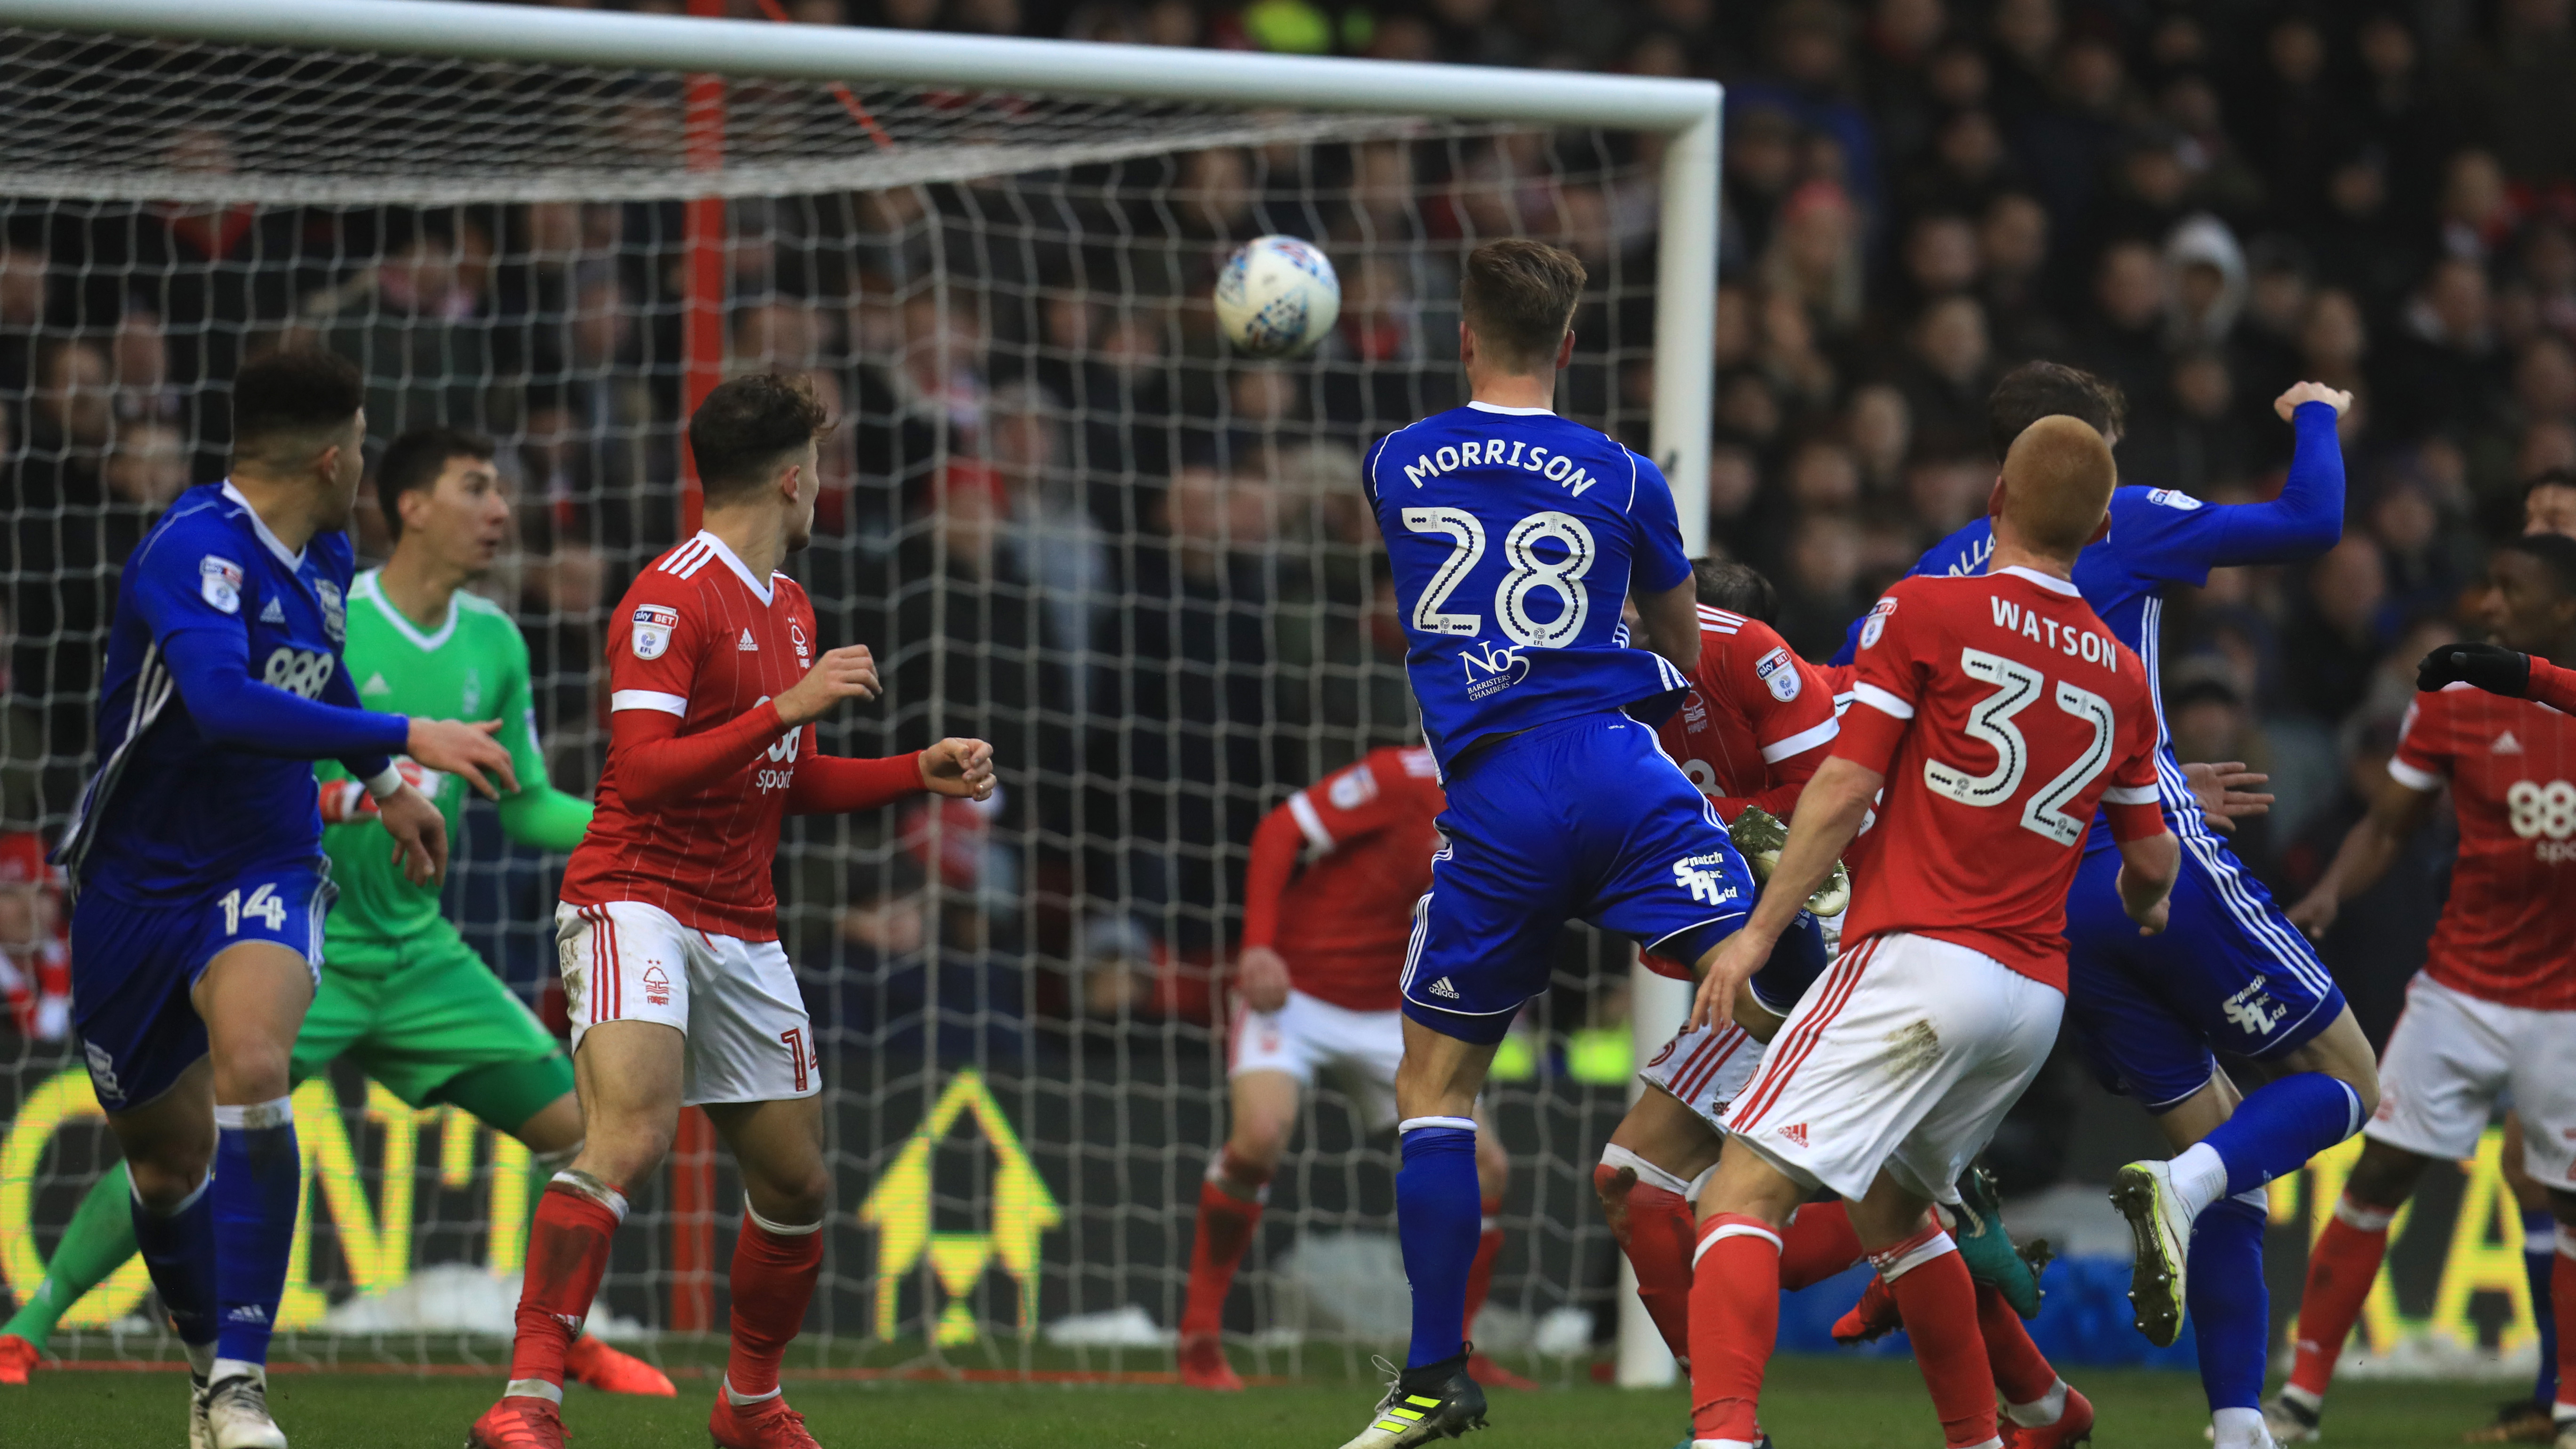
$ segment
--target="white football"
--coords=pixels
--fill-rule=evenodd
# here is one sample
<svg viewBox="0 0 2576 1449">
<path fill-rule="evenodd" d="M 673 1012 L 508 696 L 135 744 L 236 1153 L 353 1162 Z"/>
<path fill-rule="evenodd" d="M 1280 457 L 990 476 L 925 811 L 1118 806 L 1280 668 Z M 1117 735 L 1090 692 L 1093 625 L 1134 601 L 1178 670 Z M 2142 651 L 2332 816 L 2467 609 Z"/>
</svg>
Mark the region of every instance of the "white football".
<svg viewBox="0 0 2576 1449">
<path fill-rule="evenodd" d="M 1238 350 L 1257 358 L 1279 358 L 1305 352 L 1323 339 L 1337 322 L 1341 290 L 1332 264 L 1317 246 L 1295 237 L 1273 235 L 1256 238 L 1235 251 L 1219 272 L 1212 300 L 1220 325 Z"/>
</svg>

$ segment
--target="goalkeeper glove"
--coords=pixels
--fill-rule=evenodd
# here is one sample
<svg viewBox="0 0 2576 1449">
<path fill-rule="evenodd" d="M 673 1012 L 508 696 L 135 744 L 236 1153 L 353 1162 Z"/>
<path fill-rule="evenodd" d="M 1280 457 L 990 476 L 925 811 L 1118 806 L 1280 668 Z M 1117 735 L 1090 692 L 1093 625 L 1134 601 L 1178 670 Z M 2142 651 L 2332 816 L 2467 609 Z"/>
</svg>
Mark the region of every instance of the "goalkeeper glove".
<svg viewBox="0 0 2576 1449">
<path fill-rule="evenodd" d="M 2433 649 L 2419 664 L 2417 689 L 2427 692 L 2437 691 L 2455 682 L 2464 682 L 2490 693 L 2518 699 L 2526 695 L 2531 674 L 2530 656 L 2492 644 L 2456 643 Z"/>
<path fill-rule="evenodd" d="M 320 787 L 320 813 L 324 825 L 334 825 L 374 817 L 380 813 L 379 805 L 368 793 L 364 784 L 358 780 L 343 778 L 323 782 Z"/>
<path fill-rule="evenodd" d="M 1729 827 L 1730 835 L 1739 852 L 1744 855 L 1758 883 L 1766 883 L 1778 865 L 1789 833 L 1784 823 L 1759 807 L 1748 806 Z M 1846 868 L 1838 860 L 1826 882 L 1809 898 L 1805 908 L 1821 918 L 1838 914 L 1849 904 L 1849 880 Z"/>
</svg>

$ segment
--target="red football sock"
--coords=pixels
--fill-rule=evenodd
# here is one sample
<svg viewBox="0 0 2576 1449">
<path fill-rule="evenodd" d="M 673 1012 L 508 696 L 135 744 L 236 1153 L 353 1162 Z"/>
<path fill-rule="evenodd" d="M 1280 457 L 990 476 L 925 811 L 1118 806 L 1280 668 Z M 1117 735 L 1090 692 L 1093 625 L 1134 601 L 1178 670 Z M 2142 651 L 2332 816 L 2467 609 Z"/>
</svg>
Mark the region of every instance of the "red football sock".
<svg viewBox="0 0 2576 1449">
<path fill-rule="evenodd" d="M 2296 1354 L 2288 1385 L 2320 1400 L 2331 1385 L 2336 1360 L 2361 1310 L 2383 1262 L 2393 1212 L 2362 1204 L 2346 1194 L 2312 1247 L 2296 1324 Z"/>
<path fill-rule="evenodd" d="M 1777 1341 L 1781 1239 L 1769 1225 L 1748 1215 L 1718 1214 L 1701 1224 L 1689 1297 L 1694 1439 L 1753 1443 L 1759 1441 L 1758 1408 L 1765 1368 Z"/>
<path fill-rule="evenodd" d="M 1195 1227 L 1192 1258 L 1181 1328 L 1184 1334 L 1220 1332 L 1223 1309 L 1233 1278 L 1249 1246 L 1263 1205 L 1258 1197 L 1238 1197 L 1222 1189 L 1213 1174 L 1202 1185 Z M 1252 1172 L 1229 1153 L 1220 1157 L 1216 1170 L 1232 1182 L 1260 1186 L 1268 1174 Z"/>
<path fill-rule="evenodd" d="M 747 1207 L 730 1268 L 731 1342 L 724 1382 L 738 1403 L 756 1400 L 779 1392 L 778 1370 L 787 1347 L 800 1330 L 819 1275 L 824 1245 L 820 1222 L 801 1229 L 776 1227 L 752 1216 Z"/>
<path fill-rule="evenodd" d="M 1472 1340 L 1475 1321 L 1489 1294 L 1492 1279 L 1503 1236 L 1499 1221 L 1502 1199 L 1498 1196 L 1488 1196 L 1482 1199 L 1482 1228 L 1477 1251 L 1469 1270 L 1462 1323 L 1467 1337 Z"/>
<path fill-rule="evenodd" d="M 1613 1234 L 1636 1274 L 1638 1296 L 1676 1360 L 1688 1364 L 1692 1253 L 1698 1232 L 1689 1203 L 1678 1193 L 1641 1180 L 1628 1189 L 1621 1206 L 1614 1206 L 1611 1194 L 1619 1169 L 1603 1164 L 1595 1167 L 1596 1189 L 1601 1192 Z"/>
<path fill-rule="evenodd" d="M 2018 1406 L 2034 1404 L 2044 1400 L 2057 1384 L 2056 1372 L 2031 1339 L 2022 1319 L 2009 1305 L 1998 1288 L 1980 1283 L 1975 1286 L 1977 1319 L 1994 1383 L 2007 1403 Z"/>
<path fill-rule="evenodd" d="M 1865 1253 L 1850 1223 L 1846 1205 L 1839 1199 L 1802 1205 L 1782 1233 L 1781 1286 L 1785 1291 L 1798 1291 L 1839 1274 L 1861 1261 Z"/>
<path fill-rule="evenodd" d="M 1996 1383 L 1979 1333 L 1977 1290 L 1946 1231 L 1929 1224 L 1906 1240 L 1871 1256 L 1897 1302 L 1915 1356 L 1951 1449 L 1987 1445 L 1997 1440 Z"/>
<path fill-rule="evenodd" d="M 596 1297 L 606 1266 L 613 1235 L 625 1213 L 623 1196 L 596 1184 L 576 1185 L 564 1181 L 571 1174 L 560 1174 L 542 1193 L 531 1225 L 521 1297 L 516 1310 L 509 1392 L 531 1392 L 560 1401 L 565 1353 Z"/>
<path fill-rule="evenodd" d="M 2576 1232 L 2563 1224 L 2556 1229 L 2557 1248 L 2552 1269 L 2552 1299 L 2557 1328 L 2558 1389 L 2554 1411 L 2562 1426 L 2576 1411 L 2576 1252 Z"/>
</svg>

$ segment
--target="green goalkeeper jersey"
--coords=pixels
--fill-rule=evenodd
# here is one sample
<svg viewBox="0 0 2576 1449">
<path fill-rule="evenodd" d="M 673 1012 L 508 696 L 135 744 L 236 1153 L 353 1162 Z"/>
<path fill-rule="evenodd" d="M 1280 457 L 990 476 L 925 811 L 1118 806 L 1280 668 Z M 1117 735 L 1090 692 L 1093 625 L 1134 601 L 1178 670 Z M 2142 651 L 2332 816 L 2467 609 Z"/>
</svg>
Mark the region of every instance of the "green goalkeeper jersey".
<svg viewBox="0 0 2576 1449">
<path fill-rule="evenodd" d="M 552 851 L 568 851 L 578 844 L 591 818 L 592 805 L 551 787 L 537 736 L 527 647 L 515 624 L 499 606 L 461 590 L 452 596 L 445 621 L 426 632 L 402 614 L 381 590 L 378 570 L 357 576 L 348 593 L 345 667 L 367 709 L 431 718 L 501 721 L 498 737 L 512 757 L 519 789 L 500 803 L 501 822 L 512 839 Z M 334 966 L 376 958 L 370 949 L 452 931 L 443 918 L 439 887 L 412 885 L 393 858 L 390 837 L 370 818 L 327 827 L 323 839 L 339 897 L 328 918 L 325 957 Z M 461 810 L 470 786 L 462 777 L 425 770 L 405 759 L 401 764 L 444 815 L 452 854 L 458 841 Z M 346 774 L 336 763 L 324 761 L 317 769 L 326 781 Z"/>
</svg>

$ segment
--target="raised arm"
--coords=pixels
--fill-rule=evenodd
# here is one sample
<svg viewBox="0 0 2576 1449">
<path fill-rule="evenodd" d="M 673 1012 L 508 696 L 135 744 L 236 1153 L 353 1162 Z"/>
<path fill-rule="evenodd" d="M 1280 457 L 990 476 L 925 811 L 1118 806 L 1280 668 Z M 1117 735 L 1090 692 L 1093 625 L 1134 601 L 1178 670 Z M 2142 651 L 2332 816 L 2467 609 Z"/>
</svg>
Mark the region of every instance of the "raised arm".
<svg viewBox="0 0 2576 1449">
<path fill-rule="evenodd" d="M 2350 395 L 2314 382 L 2301 382 L 2276 400 L 2275 408 L 2296 430 L 2293 456 L 2281 493 L 2268 502 L 2213 506 L 2219 528 L 2211 561 L 2214 566 L 2271 564 L 2306 559 L 2333 547 L 2342 536 L 2347 482 L 2338 431 L 2340 415 L 2350 404 Z"/>
</svg>

